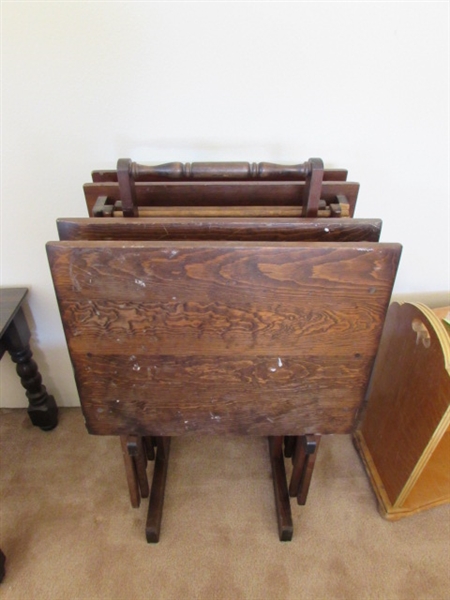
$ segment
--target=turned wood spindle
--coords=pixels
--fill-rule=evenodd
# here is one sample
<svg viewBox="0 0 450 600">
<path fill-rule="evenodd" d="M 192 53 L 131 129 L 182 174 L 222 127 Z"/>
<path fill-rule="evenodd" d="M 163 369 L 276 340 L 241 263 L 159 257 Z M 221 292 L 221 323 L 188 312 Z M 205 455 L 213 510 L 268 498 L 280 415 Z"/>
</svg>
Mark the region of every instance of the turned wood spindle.
<svg viewBox="0 0 450 600">
<path fill-rule="evenodd" d="M 252 181 L 304 180 L 306 185 L 304 194 L 302 216 L 307 217 L 317 217 L 321 193 L 324 170 L 323 160 L 316 158 L 312 158 L 305 162 L 297 165 L 282 165 L 264 162 L 259 163 L 237 162 L 198 162 L 188 163 L 174 162 L 153 166 L 140 165 L 128 159 L 119 159 L 117 166 L 117 175 L 124 217 L 138 217 L 138 211 L 135 181 L 171 180 L 188 181 Z"/>
<path fill-rule="evenodd" d="M 308 161 L 301 164 L 288 166 L 265 162 L 256 163 L 242 162 L 196 162 L 190 163 L 172 162 L 154 166 L 143 165 L 136 163 L 130 163 L 130 169 L 131 175 L 135 181 L 143 181 L 167 179 L 172 180 L 193 180 L 202 181 L 221 180 L 250 180 L 254 179 L 271 181 L 278 180 L 304 180 L 312 170 Z"/>
</svg>

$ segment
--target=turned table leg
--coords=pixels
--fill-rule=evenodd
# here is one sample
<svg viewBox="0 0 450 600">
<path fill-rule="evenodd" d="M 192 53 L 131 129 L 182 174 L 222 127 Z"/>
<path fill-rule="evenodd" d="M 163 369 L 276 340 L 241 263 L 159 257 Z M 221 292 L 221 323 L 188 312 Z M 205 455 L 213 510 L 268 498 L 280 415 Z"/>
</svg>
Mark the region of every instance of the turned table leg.
<svg viewBox="0 0 450 600">
<path fill-rule="evenodd" d="M 56 427 L 58 410 L 55 400 L 47 391 L 44 385 L 36 363 L 33 359 L 29 343 L 31 335 L 21 304 L 26 294 L 26 289 L 22 290 L 1 290 L 1 314 L 2 326 L 0 346 L 0 358 L 7 350 L 16 366 L 16 370 L 26 391 L 29 404 L 28 411 L 32 424 L 44 430 L 50 430 Z M 9 292 L 14 292 L 10 296 Z"/>
<path fill-rule="evenodd" d="M 16 371 L 20 378 L 22 385 L 25 389 L 29 404 L 28 411 L 31 421 L 34 425 L 39 427 L 43 430 L 50 430 L 57 426 L 57 414 L 58 410 L 54 397 L 48 394 L 46 388 L 42 383 L 42 378 L 36 363 L 32 358 L 32 353 L 28 344 L 22 350 L 10 350 L 9 352 L 12 359 L 16 364 Z"/>
</svg>

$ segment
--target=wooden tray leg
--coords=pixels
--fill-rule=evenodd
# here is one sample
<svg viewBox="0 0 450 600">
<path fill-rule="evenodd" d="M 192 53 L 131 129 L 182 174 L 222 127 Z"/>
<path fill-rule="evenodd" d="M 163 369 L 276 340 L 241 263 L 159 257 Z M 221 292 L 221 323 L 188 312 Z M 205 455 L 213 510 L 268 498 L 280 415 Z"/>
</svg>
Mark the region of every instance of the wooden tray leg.
<svg viewBox="0 0 450 600">
<path fill-rule="evenodd" d="M 274 488 L 275 498 L 275 503 L 278 527 L 280 541 L 291 541 L 293 534 L 293 527 L 290 503 L 287 485 L 286 474 L 283 455 L 283 436 L 271 436 L 268 438 L 269 444 L 269 451 L 271 463 Z"/>
<path fill-rule="evenodd" d="M 293 469 L 289 489 L 289 495 L 293 497 L 297 497 L 298 504 L 304 505 L 306 502 L 313 471 L 320 441 L 320 435 L 306 435 L 297 437 L 293 462 Z"/>
<path fill-rule="evenodd" d="M 157 446 L 156 455 L 147 519 L 146 526 L 146 538 L 148 543 L 156 543 L 159 541 L 166 481 L 170 446 L 170 437 L 156 437 Z"/>
<path fill-rule="evenodd" d="M 139 485 L 134 461 L 128 450 L 128 441 L 131 436 L 121 435 L 120 439 L 125 468 L 126 475 L 130 497 L 130 501 L 133 508 L 138 508 L 140 504 L 140 496 Z"/>
<path fill-rule="evenodd" d="M 130 496 L 131 504 L 133 508 L 139 507 L 141 497 L 146 499 L 149 495 L 149 485 L 146 471 L 147 465 L 147 451 L 144 440 L 141 436 L 129 435 L 120 436 L 126 474 Z"/>
<path fill-rule="evenodd" d="M 295 436 L 285 436 L 284 439 L 284 454 L 285 458 L 292 458 L 295 450 L 295 446 L 297 437 Z"/>
<path fill-rule="evenodd" d="M 147 469 L 147 450 L 145 444 L 144 438 L 140 436 L 128 436 L 127 441 L 127 447 L 129 456 L 132 457 L 134 465 L 134 469 L 139 487 L 140 494 L 142 498 L 147 498 L 150 492 L 149 487 L 146 469 Z"/>
<path fill-rule="evenodd" d="M 154 447 L 156 444 L 155 438 L 152 436 L 144 436 L 143 441 L 144 448 L 146 452 L 147 458 L 147 459 L 152 461 L 155 460 L 155 454 Z"/>
</svg>

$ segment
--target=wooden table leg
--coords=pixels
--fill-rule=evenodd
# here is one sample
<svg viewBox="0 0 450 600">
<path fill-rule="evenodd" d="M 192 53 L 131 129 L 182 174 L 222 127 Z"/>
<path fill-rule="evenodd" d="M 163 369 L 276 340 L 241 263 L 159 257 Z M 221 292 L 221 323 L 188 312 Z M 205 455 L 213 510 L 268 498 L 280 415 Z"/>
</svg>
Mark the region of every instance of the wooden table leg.
<svg viewBox="0 0 450 600">
<path fill-rule="evenodd" d="M 31 335 L 22 307 L 20 307 L 15 314 L 13 319 L 2 335 L 0 355 L 5 348 L 16 365 L 16 371 L 20 378 L 22 385 L 25 389 L 27 398 L 29 403 L 28 412 L 31 422 L 45 431 L 55 428 L 58 422 L 58 409 L 54 397 L 48 394 L 46 388 L 42 383 L 42 377 L 34 360 L 29 343 Z"/>
<path fill-rule="evenodd" d="M 275 498 L 275 503 L 279 535 L 280 541 L 291 541 L 293 534 L 293 525 L 285 470 L 283 452 L 283 436 L 271 436 L 268 438 L 269 444 L 269 451 L 271 463 Z"/>
<path fill-rule="evenodd" d="M 156 543 L 159 541 L 162 516 L 166 481 L 167 475 L 170 444 L 170 437 L 157 437 L 157 446 L 154 470 L 146 525 L 146 538 L 148 543 Z"/>
</svg>

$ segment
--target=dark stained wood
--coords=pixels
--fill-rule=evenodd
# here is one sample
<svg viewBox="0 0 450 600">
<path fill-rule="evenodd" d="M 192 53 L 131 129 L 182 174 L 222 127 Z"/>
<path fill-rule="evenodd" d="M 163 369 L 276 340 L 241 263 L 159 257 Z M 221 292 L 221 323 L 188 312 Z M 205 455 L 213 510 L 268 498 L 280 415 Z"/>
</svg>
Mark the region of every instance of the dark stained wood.
<svg viewBox="0 0 450 600">
<path fill-rule="evenodd" d="M 297 497 L 298 504 L 305 505 L 311 481 L 320 441 L 320 435 L 305 435 L 296 438 L 295 451 L 293 461 L 293 469 L 289 486 L 289 495 L 293 497 Z"/>
<path fill-rule="evenodd" d="M 310 159 L 310 169 L 305 180 L 305 188 L 303 196 L 303 217 L 310 218 L 315 218 L 318 216 L 319 204 L 321 197 L 323 177 L 323 161 L 318 158 Z"/>
<path fill-rule="evenodd" d="M 141 176 L 145 181 L 164 179 L 211 181 L 217 180 L 228 181 L 255 179 L 282 179 L 286 176 L 305 178 L 305 188 L 303 196 L 303 217 L 317 217 L 321 193 L 324 167 L 322 159 L 312 158 L 308 162 L 290 167 L 282 167 L 268 163 L 253 164 L 242 162 L 216 163 L 207 162 L 203 163 L 168 163 L 155 167 L 151 167 L 137 164 L 128 159 L 119 159 L 117 165 L 117 177 L 119 186 L 123 216 L 128 217 L 138 217 L 138 209 L 135 185 L 135 181 Z M 97 206 L 96 202 L 94 213 Z"/>
<path fill-rule="evenodd" d="M 165 438 L 157 437 L 157 447 L 153 477 L 149 504 L 146 525 L 146 538 L 148 543 L 157 543 L 159 540 L 161 527 L 164 499 L 168 467 L 170 444 L 170 438 Z"/>
<path fill-rule="evenodd" d="M 97 219 L 63 219 L 58 222 L 59 237 L 67 242 L 48 244 L 48 253 L 58 301 L 88 430 L 99 435 L 128 435 L 128 449 L 132 456 L 130 479 L 139 496 L 147 493 L 146 460 L 156 458 L 146 529 L 147 542 L 159 541 L 170 437 L 192 433 L 268 435 L 280 540 L 291 540 L 293 530 L 283 453 L 284 439 L 286 456 L 293 456 L 292 493 L 302 505 L 306 501 L 320 435 L 352 432 L 371 370 L 400 255 L 400 246 L 371 243 L 380 240 L 380 220 L 352 220 L 360 185 L 346 181 L 346 170 L 324 170 L 321 159 L 311 159 L 303 164 L 283 166 L 270 163 L 170 163 L 149 167 L 121 159 L 115 172 L 93 172 L 93 183 L 84 187 L 89 214 Z"/>
<path fill-rule="evenodd" d="M 284 456 L 287 458 L 292 458 L 294 454 L 296 442 L 297 437 L 293 436 L 285 436 L 284 441 Z"/>
<path fill-rule="evenodd" d="M 260 206 L 275 207 L 302 207 L 305 196 L 306 183 L 302 181 L 250 181 L 202 182 L 169 181 L 165 182 L 135 182 L 136 200 L 138 207 L 166 207 L 175 206 L 188 208 L 205 206 L 240 207 Z M 320 197 L 327 202 L 335 202 L 338 195 L 345 196 L 348 200 L 351 218 L 353 217 L 360 184 L 344 181 L 323 181 Z M 93 208 L 99 196 L 107 196 L 113 203 L 121 200 L 119 185 L 115 182 L 104 182 L 100 183 L 87 183 L 83 187 L 89 215 L 93 217 Z M 240 216 L 246 216 L 244 211 Z"/>
<path fill-rule="evenodd" d="M 363 397 L 374 358 L 400 254 L 399 244 L 346 243 L 156 242 L 55 242 L 47 245 L 51 269 L 88 430 L 95 434 L 180 435 L 193 432 L 274 435 L 295 435 L 350 432 Z"/>
<path fill-rule="evenodd" d="M 303 165 L 280 165 L 272 163 L 262 162 L 255 166 L 259 178 L 267 180 L 292 180 L 305 179 L 306 173 Z M 149 167 L 141 165 L 141 169 L 134 172 L 135 181 L 148 181 L 171 178 L 172 172 L 179 173 L 183 171 L 180 167 L 181 163 L 165 163 L 167 164 L 153 166 Z M 117 182 L 117 170 L 96 170 L 92 172 L 92 181 L 97 183 L 102 182 Z M 324 169 L 324 181 L 345 181 L 349 172 L 345 169 Z M 236 175 L 247 175 L 256 170 L 250 163 L 231 163 L 238 165 L 237 171 Z M 219 171 L 221 165 L 225 165 L 228 173 L 230 170 L 230 163 L 194 163 L 197 167 L 192 170 L 197 172 L 196 180 L 198 177 L 199 165 L 211 165 L 213 170 L 215 165 L 219 165 Z M 188 170 L 184 166 L 184 171 Z"/>
<path fill-rule="evenodd" d="M 28 292 L 28 288 L 0 288 L 0 339 L 6 331 L 20 309 L 25 298 Z"/>
<path fill-rule="evenodd" d="M 120 371 L 120 357 L 105 354 L 101 357 L 77 357 L 77 363 L 87 371 L 78 376 L 78 385 L 90 416 L 88 426 L 90 430 L 107 427 L 105 423 L 97 423 L 98 419 L 107 416 L 98 411 L 109 412 L 108 420 L 118 432 L 135 431 L 144 436 L 148 431 L 154 434 L 182 434 L 199 432 L 216 433 L 249 433 L 266 435 L 268 431 L 293 434 L 306 432 L 343 433 L 351 431 L 358 405 L 363 396 L 372 361 L 367 357 L 352 360 L 352 364 L 346 366 L 344 357 L 336 357 L 327 364 L 326 358 L 313 360 L 307 354 L 304 359 L 286 357 L 284 350 L 283 363 L 286 374 L 281 369 L 276 373 L 278 358 L 274 356 L 253 359 L 248 356 L 231 360 L 226 357 L 190 358 L 151 355 L 146 359 L 142 355 L 131 355 L 123 381 L 115 379 Z M 102 391 L 106 377 L 102 372 L 115 378 L 107 384 L 103 400 Z M 338 377 L 342 377 L 342 384 L 337 390 L 333 387 Z M 90 373 L 98 375 L 96 380 L 88 379 Z M 148 403 L 138 400 L 144 397 L 151 399 Z M 189 382 L 184 382 L 183 375 L 189 376 Z M 134 372 L 142 375 L 134 380 Z M 286 400 L 283 404 L 280 392 Z M 299 404 L 299 395 L 304 396 Z"/>
<path fill-rule="evenodd" d="M 168 217 L 172 218 L 187 217 L 193 218 L 197 217 L 204 218 L 251 218 L 259 220 L 261 218 L 304 218 L 304 209 L 301 205 L 291 206 L 246 206 L 244 203 L 238 206 L 197 206 L 193 207 L 179 206 L 140 206 L 135 212 L 138 217 L 155 218 Z M 315 217 L 324 218 L 346 218 L 350 217 L 350 207 L 345 196 L 340 195 L 328 202 L 322 199 L 318 199 L 318 208 Z M 124 209 L 121 201 L 116 201 L 106 196 L 99 196 L 93 206 L 91 217 L 123 217 L 132 218 Z"/>
<path fill-rule="evenodd" d="M 311 171 L 311 160 L 295 165 L 281 165 L 265 162 L 260 163 L 238 162 L 198 162 L 188 163 L 174 162 L 153 166 L 144 165 L 129 161 L 129 171 L 135 181 L 146 181 L 172 179 L 209 181 L 218 180 L 230 180 L 263 179 L 267 180 L 294 179 L 306 179 Z M 130 159 L 119 159 L 123 161 Z"/>
<path fill-rule="evenodd" d="M 144 446 L 143 438 L 140 436 L 129 435 L 127 441 L 127 446 L 128 454 L 131 456 L 134 463 L 136 476 L 138 481 L 140 494 L 142 498 L 147 498 L 149 494 L 149 488 L 146 470 L 147 464 L 147 455 Z"/>
<path fill-rule="evenodd" d="M 154 438 L 151 436 L 143 436 L 143 446 L 148 460 L 151 461 L 155 460 L 155 452 L 154 448 L 156 444 L 154 442 Z"/>
<path fill-rule="evenodd" d="M 321 436 L 305 436 L 306 453 L 307 457 L 305 463 L 297 495 L 297 501 L 299 505 L 305 505 L 310 487 L 316 459 L 317 459 L 318 450 Z"/>
<path fill-rule="evenodd" d="M 291 541 L 293 534 L 293 525 L 289 497 L 286 479 L 286 474 L 282 449 L 283 436 L 268 436 L 269 450 L 272 472 L 272 478 L 274 487 L 275 505 L 279 537 L 280 541 Z"/>
<path fill-rule="evenodd" d="M 5 569 L 6 557 L 0 548 L 0 583 L 3 581 L 6 571 Z"/>
<path fill-rule="evenodd" d="M 137 199 L 134 179 L 131 175 L 130 169 L 131 165 L 131 161 L 128 159 L 119 159 L 117 166 L 117 176 L 124 216 L 129 217 L 138 217 L 137 203 Z"/>
<path fill-rule="evenodd" d="M 126 476 L 130 498 L 131 506 L 137 509 L 140 505 L 140 497 L 139 484 L 136 471 L 135 464 L 128 451 L 128 442 L 130 436 L 125 434 L 120 436 L 120 440 L 121 444 Z"/>
<path fill-rule="evenodd" d="M 61 241 L 92 240 L 134 240 L 138 241 L 151 240 L 186 240 L 271 241 L 364 241 L 375 242 L 379 240 L 381 229 L 381 219 L 352 219 L 348 218 L 330 219 L 260 218 L 256 220 L 249 218 L 228 218 L 206 219 L 175 217 L 169 218 L 159 217 L 142 219 L 136 218 L 121 219 L 105 217 L 101 219 L 84 218 L 58 219 L 57 224 L 59 236 Z"/>
</svg>

